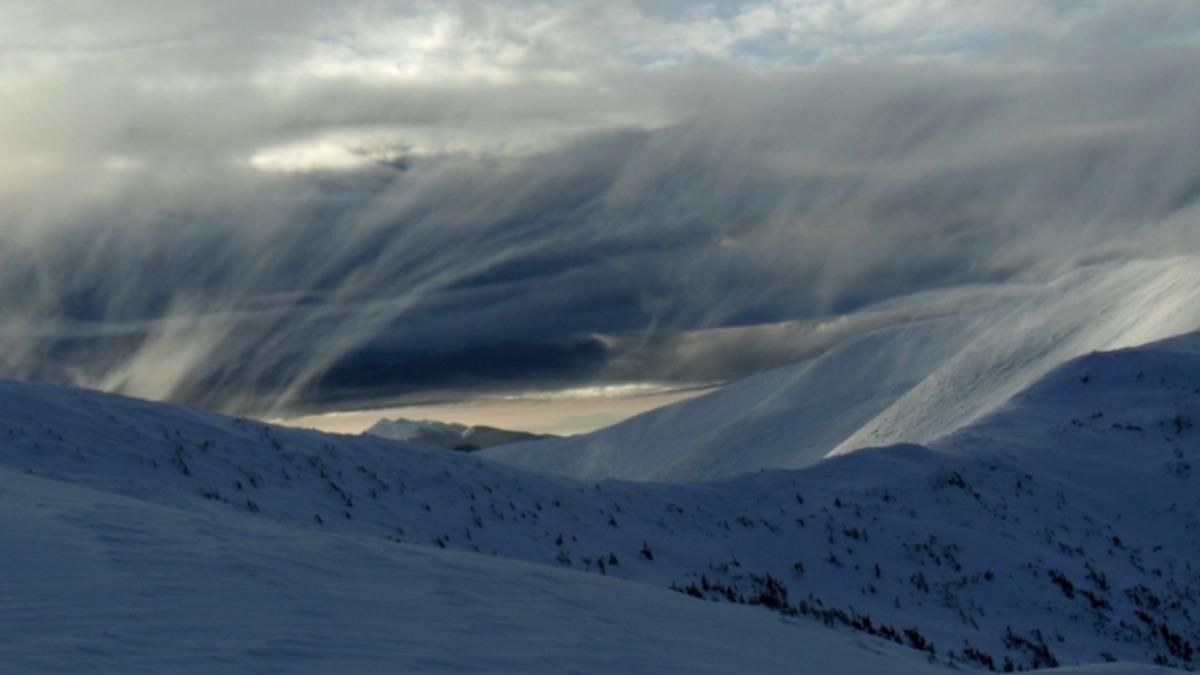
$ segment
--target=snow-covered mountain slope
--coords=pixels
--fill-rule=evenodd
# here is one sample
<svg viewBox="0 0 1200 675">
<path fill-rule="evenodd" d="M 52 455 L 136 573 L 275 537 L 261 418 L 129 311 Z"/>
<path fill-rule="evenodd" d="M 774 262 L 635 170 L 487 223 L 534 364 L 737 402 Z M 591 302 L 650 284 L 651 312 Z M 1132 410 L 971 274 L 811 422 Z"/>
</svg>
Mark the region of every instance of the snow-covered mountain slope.
<svg viewBox="0 0 1200 675">
<path fill-rule="evenodd" d="M 367 537 L 302 531 L 273 523 L 163 507 L 0 469 L 0 528 L 6 544 L 0 563 L 5 602 L 0 604 L 0 658 L 7 673 L 121 673 L 375 672 L 784 673 L 935 675 L 954 671 L 915 652 L 880 641 L 833 633 L 807 620 L 784 620 L 746 607 L 697 602 L 675 593 L 569 571 L 428 548 L 394 544 Z M 1131 663 L 1056 670 L 1081 675 L 1150 675 L 1175 671 Z"/>
<path fill-rule="evenodd" d="M 1148 260 L 1089 267 L 1078 271 L 1037 292 L 1004 313 L 973 338 L 963 350 L 837 448 L 833 454 L 847 453 L 865 445 L 901 442 L 927 443 L 965 426 L 1000 405 L 1065 361 L 1092 352 L 1137 346 L 1200 329 L 1200 258 L 1178 258 L 1166 260 Z"/>
<path fill-rule="evenodd" d="M 392 420 L 381 419 L 363 433 L 393 440 L 409 442 L 462 451 L 473 451 L 516 442 L 559 438 L 555 436 L 503 429 L 482 425 L 467 426 L 462 424 L 425 420 L 417 421 L 398 418 Z"/>
<path fill-rule="evenodd" d="M 970 310 L 880 330 L 848 342 L 813 359 L 734 383 L 709 395 L 650 412 L 605 429 L 566 439 L 520 443 L 484 451 L 490 459 L 581 479 L 688 480 L 722 478 L 763 469 L 804 467 L 832 454 L 841 454 L 867 446 L 903 442 L 928 443 L 978 419 L 1061 363 L 1082 354 L 1137 345 L 1200 328 L 1200 259 L 1177 258 L 1101 264 L 1081 268 L 1049 284 L 1007 289 L 1002 293 L 978 294 L 965 301 Z"/>
<path fill-rule="evenodd" d="M 482 461 L 477 456 L 418 448 L 367 437 L 329 436 L 79 390 L 0 382 L 0 463 L 14 470 L 129 496 L 209 518 L 313 536 L 327 533 L 475 552 L 680 590 L 707 599 L 762 605 L 788 617 L 816 619 L 843 633 L 855 632 L 928 651 L 938 663 L 1001 668 L 1087 663 L 1110 659 L 1195 666 L 1200 638 L 1200 496 L 1193 468 L 1200 456 L 1200 348 L 1195 337 L 1071 361 L 985 418 L 930 446 L 901 445 L 847 454 L 799 471 L 773 471 L 710 483 L 576 482 Z"/>
<path fill-rule="evenodd" d="M 811 621 L 782 621 L 768 613 L 725 604 L 698 603 L 677 593 L 571 571 L 435 549 L 393 544 L 377 538 L 314 532 L 267 521 L 163 507 L 0 469 L 0 580 L 0 670 L 6 673 L 464 673 L 735 673 L 824 673 L 842 675 L 871 672 L 923 675 L 950 672 L 913 651 L 879 641 L 831 633 Z"/>
<path fill-rule="evenodd" d="M 915 386 L 960 349 L 968 337 L 969 321 L 951 316 L 883 329 L 851 340 L 814 359 L 753 376 L 707 395 L 648 412 L 597 432 L 561 439 L 512 444 L 484 451 L 487 458 L 584 480 L 610 478 L 634 480 L 692 480 L 728 477 L 765 468 L 797 468 L 819 460 Z"/>
</svg>

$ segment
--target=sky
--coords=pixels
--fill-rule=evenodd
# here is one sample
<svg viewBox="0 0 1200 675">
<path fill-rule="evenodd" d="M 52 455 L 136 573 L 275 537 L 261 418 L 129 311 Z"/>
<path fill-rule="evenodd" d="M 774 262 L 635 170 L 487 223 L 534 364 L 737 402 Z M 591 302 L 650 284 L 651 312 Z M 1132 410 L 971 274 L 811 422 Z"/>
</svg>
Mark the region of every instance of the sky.
<svg viewBox="0 0 1200 675">
<path fill-rule="evenodd" d="M 609 426 L 643 412 L 683 401 L 712 392 L 714 388 L 679 388 L 650 384 L 632 384 L 537 392 L 526 391 L 509 394 L 478 394 L 444 402 L 337 411 L 268 419 L 273 423 L 345 434 L 361 433 L 382 419 L 451 422 L 473 426 L 477 425 L 564 436 L 585 433 Z"/>
<path fill-rule="evenodd" d="M 1193 139 L 1200 138 L 1200 5 L 1190 0 L 783 0 L 764 2 L 167 2 L 67 0 L 0 4 L 0 376 L 79 385 L 231 412 L 274 417 L 414 406 L 453 406 L 480 400 L 590 401 L 664 395 L 719 384 L 816 354 L 867 330 L 975 307 L 1012 284 L 1039 283 L 1069 269 L 1115 258 L 1161 256 L 1199 249 L 1200 158 Z"/>
</svg>

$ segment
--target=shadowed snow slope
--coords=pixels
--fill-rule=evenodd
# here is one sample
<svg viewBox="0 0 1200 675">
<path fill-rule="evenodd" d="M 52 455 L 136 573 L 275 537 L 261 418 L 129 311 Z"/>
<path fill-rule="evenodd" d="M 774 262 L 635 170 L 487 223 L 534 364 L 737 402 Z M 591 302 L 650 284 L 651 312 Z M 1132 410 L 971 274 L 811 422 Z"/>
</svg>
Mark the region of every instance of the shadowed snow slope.
<svg viewBox="0 0 1200 675">
<path fill-rule="evenodd" d="M 813 622 L 785 622 L 771 614 L 726 604 L 698 603 L 677 593 L 585 574 L 493 558 L 389 543 L 379 538 L 316 533 L 260 521 L 190 513 L 0 470 L 0 527 L 6 545 L 0 568 L 6 589 L 0 611 L 0 652 L 5 672 L 199 672 L 352 672 L 655 673 L 810 672 L 851 674 L 865 671 L 920 674 L 946 672 L 910 650 L 831 633 Z"/>
<path fill-rule="evenodd" d="M 848 342 L 816 358 L 749 378 L 702 397 L 650 412 L 605 429 L 566 439 L 513 444 L 484 452 L 487 458 L 582 479 L 677 480 L 712 479 L 772 468 L 797 468 L 866 446 L 903 442 L 927 443 L 960 428 L 997 407 L 1060 363 L 1088 352 L 1136 345 L 1200 328 L 1200 259 L 1179 258 L 1094 265 L 1075 271 L 1048 285 L 1013 288 L 963 299 L 969 309 L 951 317 L 927 319 L 884 329 Z"/>
<path fill-rule="evenodd" d="M 810 621 L 788 621 L 744 607 L 698 602 L 675 593 L 595 576 L 492 558 L 388 543 L 375 538 L 317 534 L 254 520 L 226 519 L 158 506 L 0 469 L 0 528 L 6 543 L 0 567 L 7 588 L 0 612 L 0 652 L 5 672 L 240 673 L 250 672 L 595 673 L 785 673 L 933 675 L 954 672 L 904 648 L 831 632 Z M 1114 664 L 1062 671 L 1098 675 L 1147 675 L 1168 669 Z"/>
<path fill-rule="evenodd" d="M 235 670 L 247 663 L 286 670 L 427 670 L 457 671 L 478 660 L 483 670 L 612 672 L 673 670 L 843 672 L 934 672 L 943 666 L 1040 668 L 1113 660 L 1195 667 L 1200 637 L 1200 492 L 1195 483 L 1200 444 L 1200 337 L 1187 336 L 1138 348 L 1072 359 L 965 428 L 930 444 L 864 449 L 798 470 L 770 471 L 708 483 L 576 482 L 452 453 L 373 438 L 325 435 L 79 390 L 0 381 L 0 535 L 6 543 L 0 573 L 8 583 L 0 612 L 0 659 L 28 671 L 93 670 Z M 880 667 L 869 653 L 902 647 L 927 653 Z M 754 615 L 659 591 L 671 587 L 703 600 L 755 605 Z M 1152 672 L 1147 667 L 1114 668 L 1086 672 Z"/>
</svg>

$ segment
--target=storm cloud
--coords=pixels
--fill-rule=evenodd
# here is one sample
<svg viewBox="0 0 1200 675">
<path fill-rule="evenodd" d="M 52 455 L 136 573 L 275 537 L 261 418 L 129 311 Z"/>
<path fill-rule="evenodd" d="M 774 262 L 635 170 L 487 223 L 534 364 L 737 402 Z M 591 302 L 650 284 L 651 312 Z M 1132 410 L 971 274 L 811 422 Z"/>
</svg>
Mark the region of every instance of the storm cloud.
<svg viewBox="0 0 1200 675">
<path fill-rule="evenodd" d="M 67 382 L 234 411 L 273 414 L 495 392 L 648 382 L 684 386 L 726 381 L 814 354 L 867 329 L 985 306 L 1009 291 L 1097 261 L 1200 252 L 1200 157 L 1190 139 L 1200 138 L 1200 9 L 1190 2 L 1033 2 L 523 3 L 219 3 L 173 8 L 157 3 L 35 3 L 0 15 L 0 376 Z"/>
</svg>

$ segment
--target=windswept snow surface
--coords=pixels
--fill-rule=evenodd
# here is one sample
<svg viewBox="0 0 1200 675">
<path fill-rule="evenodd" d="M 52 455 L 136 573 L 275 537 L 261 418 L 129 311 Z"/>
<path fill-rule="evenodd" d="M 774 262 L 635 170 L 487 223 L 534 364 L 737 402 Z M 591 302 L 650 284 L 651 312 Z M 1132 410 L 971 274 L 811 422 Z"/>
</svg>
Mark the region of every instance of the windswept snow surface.
<svg viewBox="0 0 1200 675">
<path fill-rule="evenodd" d="M 122 666 L 171 658 L 180 665 L 207 649 L 137 637 L 160 622 L 185 636 L 239 632 L 248 640 L 229 661 L 285 659 L 285 667 L 329 659 L 366 668 L 423 621 L 439 627 L 411 652 L 430 661 L 398 663 L 455 671 L 472 655 L 431 656 L 467 633 L 501 631 L 492 624 L 517 611 L 516 625 L 543 633 L 515 643 L 530 660 L 510 664 L 516 670 L 627 671 L 632 661 L 646 658 L 648 670 L 696 670 L 689 635 L 663 647 L 661 659 L 651 656 L 660 633 L 649 624 L 696 627 L 717 671 L 903 672 L 921 667 L 1041 667 L 1111 660 L 1196 667 L 1200 645 L 1200 338 L 1192 336 L 1067 362 L 983 418 L 930 445 L 895 445 L 836 457 L 801 470 L 767 472 L 709 483 L 578 482 L 483 461 L 477 457 L 367 438 L 287 429 L 99 393 L 0 381 L 0 481 L 6 547 L 6 615 L 0 656 L 38 670 L 64 632 L 50 626 L 112 625 L 95 629 L 81 652 Z M 917 656 L 878 670 L 858 650 L 840 651 L 847 638 L 877 650 L 881 640 Z M 814 645 L 804 630 L 827 630 L 833 662 L 853 662 L 847 671 L 819 664 L 788 649 Z M 232 617 L 212 608 L 221 599 L 284 609 Z M 519 597 L 540 597 L 559 611 L 509 607 Z M 757 637 L 720 640 L 751 615 Z M 24 607 L 37 607 L 36 631 L 20 629 Z M 142 610 L 126 612 L 103 585 Z M 713 602 L 759 605 L 740 614 Z M 323 635 L 347 633 L 345 650 Z M 101 588 L 86 588 L 89 568 Z"/>
<path fill-rule="evenodd" d="M 250 672 L 485 673 L 784 673 L 933 675 L 952 672 L 917 653 L 875 640 L 834 633 L 808 621 L 785 620 L 750 608 L 694 601 L 669 591 L 547 567 L 428 548 L 391 544 L 367 537 L 314 533 L 271 523 L 168 508 L 0 469 L 0 528 L 6 544 L 0 565 L 5 590 L 0 608 L 0 656 L 6 673 L 245 673 Z M 1084 675 L 1147 675 L 1170 671 L 1130 663 L 1061 670 Z"/>
<path fill-rule="evenodd" d="M 966 425 L 1000 405 L 1062 363 L 1090 352 L 1137 346 L 1200 329 L 1200 258 L 1180 258 L 1168 260 L 1152 260 L 1085 268 L 1036 293 L 1005 312 L 972 339 L 964 349 L 854 435 L 842 442 L 832 454 L 847 453 L 865 445 L 904 442 L 928 443 Z"/>
<path fill-rule="evenodd" d="M 1132 346 L 1200 329 L 1200 259 L 1190 257 L 1090 265 L 1051 282 L 969 295 L 953 315 L 920 320 L 883 329 L 848 342 L 820 356 L 730 385 L 709 395 L 650 412 L 605 429 L 572 438 L 513 444 L 485 451 L 486 456 L 503 462 L 581 479 L 686 480 L 725 478 L 764 469 L 797 468 L 864 447 L 904 442 L 929 443 L 985 415 L 1061 363 L 1088 352 Z"/>
<path fill-rule="evenodd" d="M 163 507 L 0 469 L 0 528 L 5 546 L 0 561 L 0 670 L 6 673 L 300 673 L 669 673 L 893 673 L 919 675 L 947 672 L 911 650 L 828 631 L 809 621 L 788 620 L 746 607 L 698 602 L 667 590 L 543 566 L 430 548 L 393 544 L 376 537 L 319 533 L 263 520 Z"/>
</svg>

